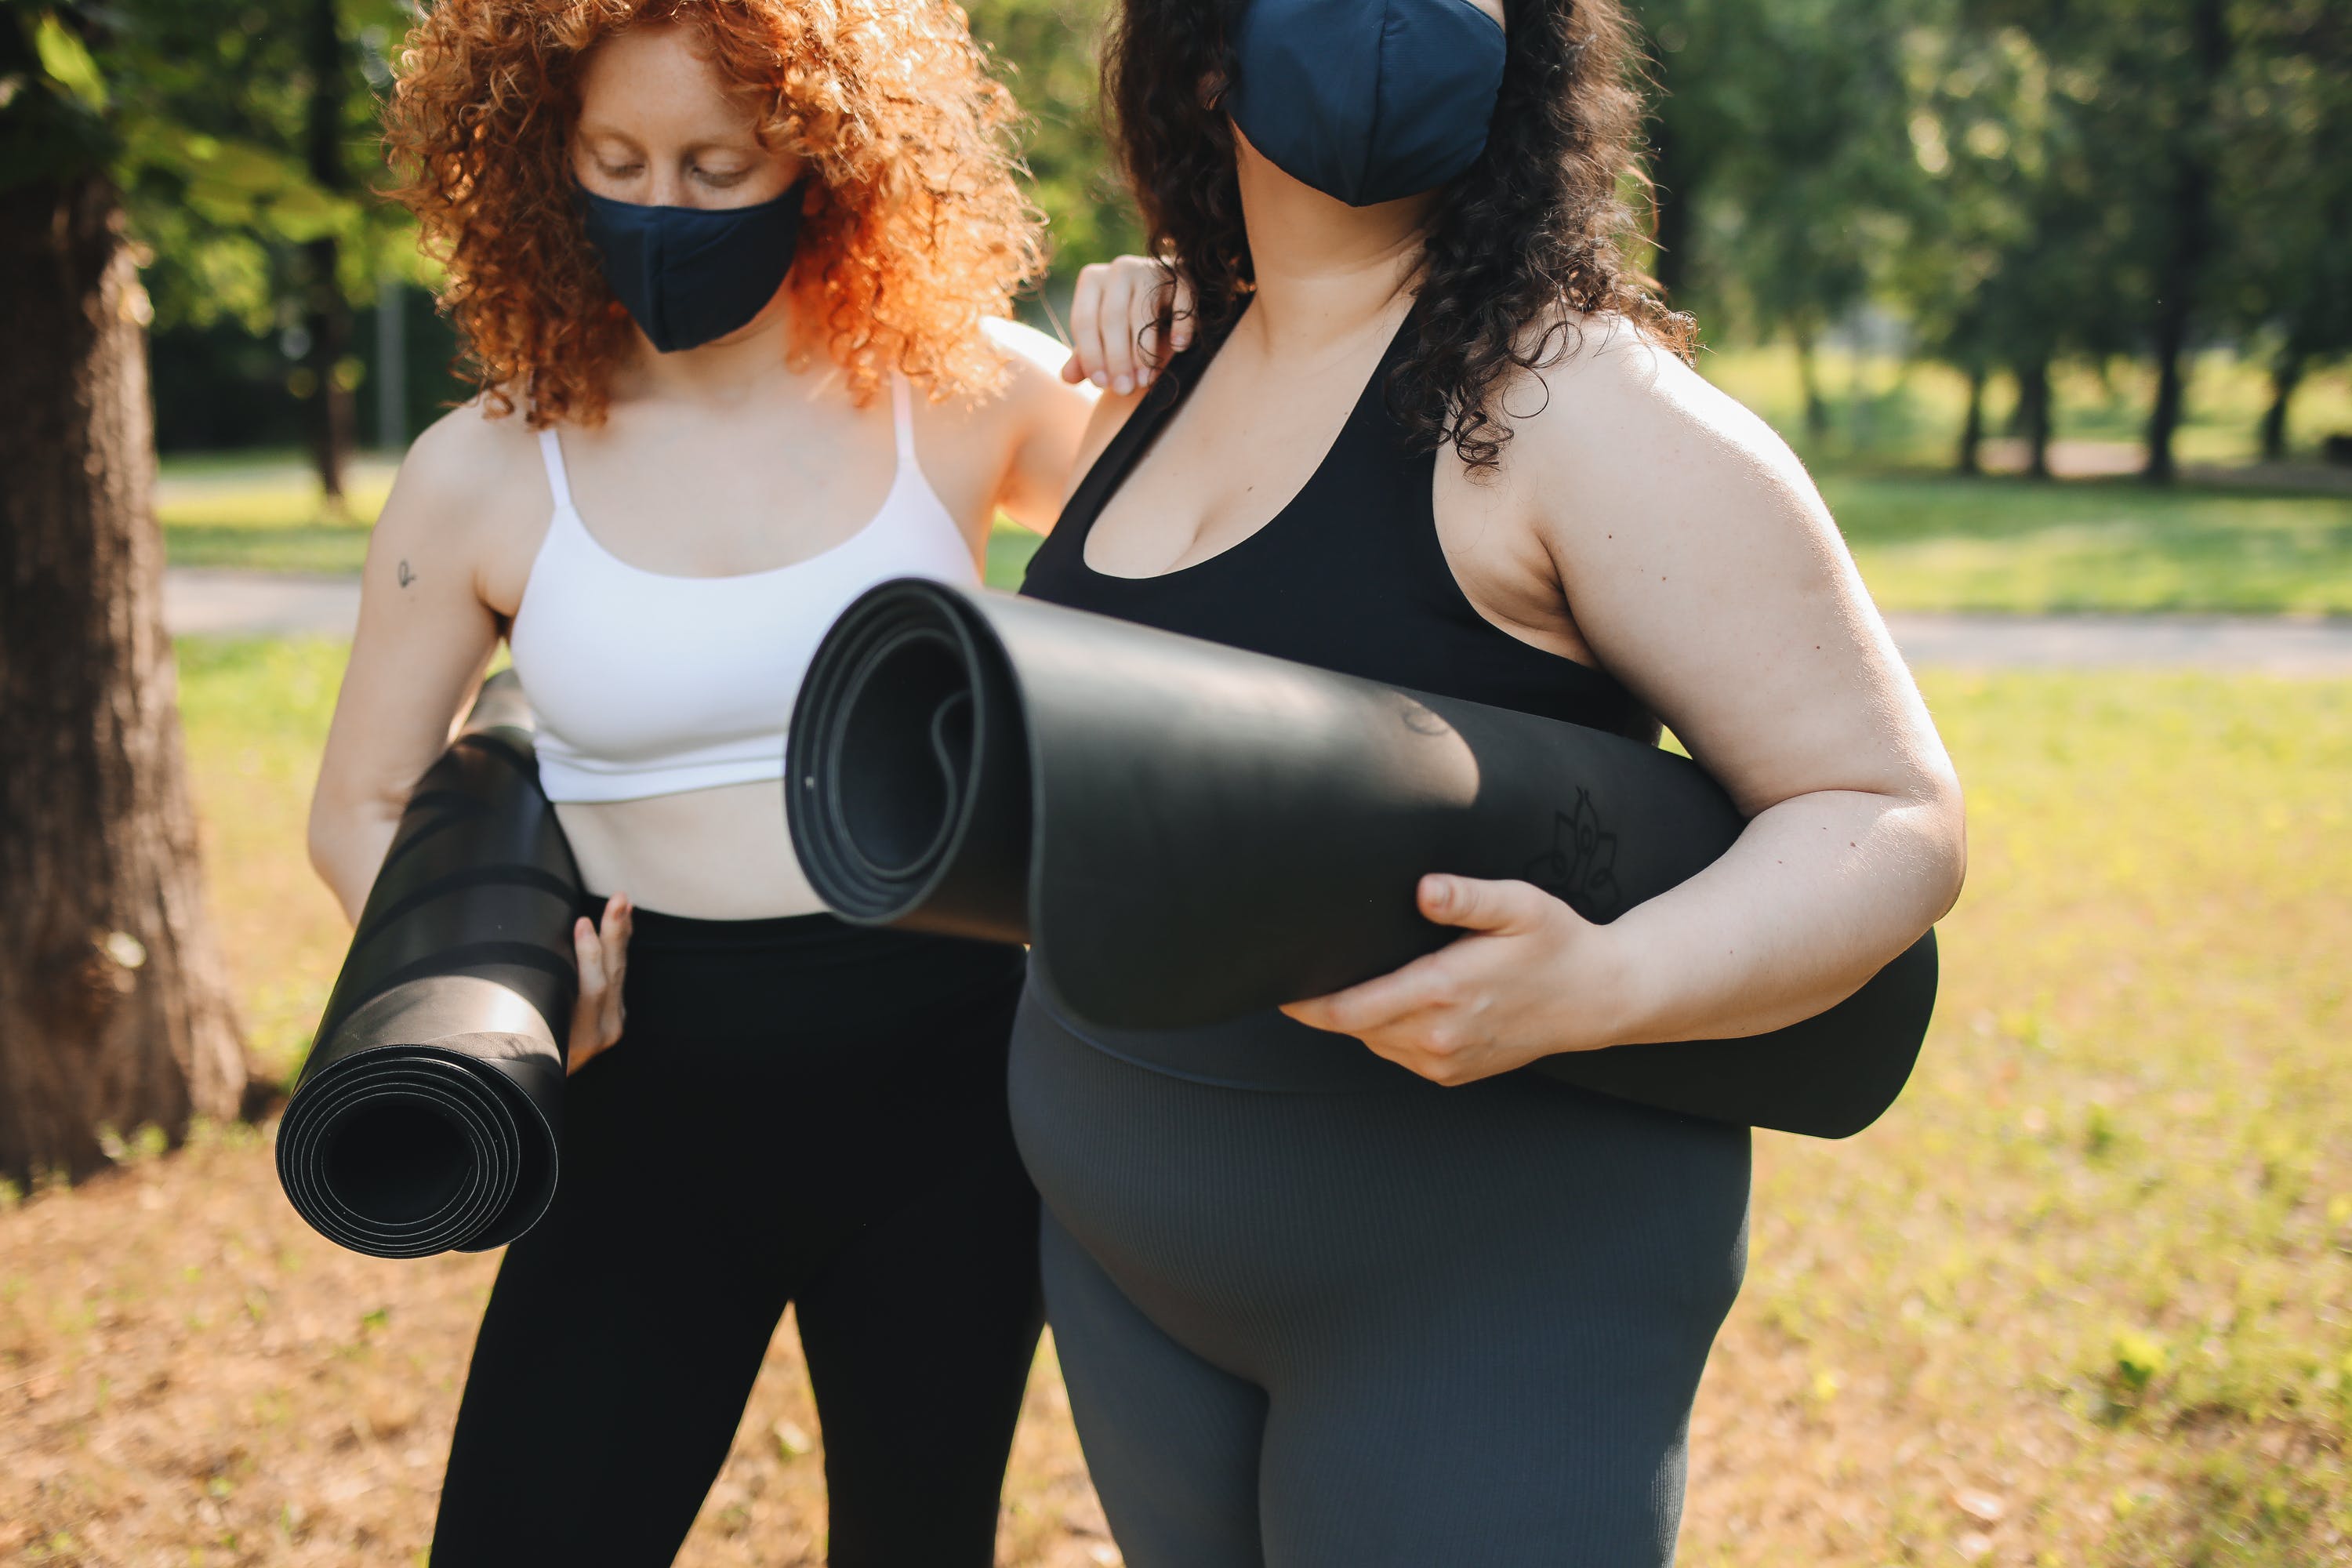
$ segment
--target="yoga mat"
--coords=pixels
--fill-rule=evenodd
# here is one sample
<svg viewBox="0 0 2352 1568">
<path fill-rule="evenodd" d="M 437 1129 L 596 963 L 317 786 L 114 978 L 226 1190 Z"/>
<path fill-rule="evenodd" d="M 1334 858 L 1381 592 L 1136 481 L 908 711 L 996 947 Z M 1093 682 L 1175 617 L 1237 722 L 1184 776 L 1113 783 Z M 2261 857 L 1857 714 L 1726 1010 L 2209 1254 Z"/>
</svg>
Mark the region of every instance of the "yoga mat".
<svg viewBox="0 0 2352 1568">
<path fill-rule="evenodd" d="M 1106 1028 L 1201 1026 L 1347 986 L 1391 970 L 1460 934 L 1420 916 L 1413 894 L 1429 871 L 1532 881 L 1601 922 L 1688 879 L 1728 849 L 1744 824 L 1726 794 L 1690 760 L 1601 731 L 1466 701 L 1412 692 L 1026 598 L 903 578 L 873 588 L 845 610 L 821 645 L 796 704 L 787 746 L 788 826 L 801 863 L 819 896 L 846 921 L 1034 944 L 1038 974 L 1074 1016 Z M 1528 1069 L 1633 1101 L 1712 1119 L 1834 1138 L 1859 1131 L 1892 1103 L 1909 1076 L 1934 1003 L 1937 963 L 1931 931 L 1850 998 L 1816 1017 L 1762 1037 L 1561 1053 Z"/>
<path fill-rule="evenodd" d="M 346 1247 L 383 1258 L 498 1247 L 528 1231 L 553 1197 L 568 1027 L 577 981 L 571 932 L 582 890 L 570 849 L 537 780 L 530 713 L 511 671 L 488 680 L 463 731 L 420 781 L 401 818 L 278 1134 L 278 1173 L 290 1202 L 316 1230 Z"/>
</svg>

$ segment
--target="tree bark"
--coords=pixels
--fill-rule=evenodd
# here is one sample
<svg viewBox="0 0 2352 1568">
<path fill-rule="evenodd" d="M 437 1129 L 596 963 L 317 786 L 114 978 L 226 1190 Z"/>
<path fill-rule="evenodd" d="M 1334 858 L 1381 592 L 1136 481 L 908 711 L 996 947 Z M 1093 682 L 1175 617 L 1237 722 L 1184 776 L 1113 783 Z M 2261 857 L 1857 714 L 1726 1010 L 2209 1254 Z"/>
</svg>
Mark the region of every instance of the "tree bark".
<svg viewBox="0 0 2352 1568">
<path fill-rule="evenodd" d="M 2272 365 L 2272 398 L 2260 424 L 2260 448 L 2263 461 L 2273 463 L 2283 461 L 2287 454 L 2287 437 L 2291 403 L 2305 370 L 2305 357 L 2292 349 L 2283 350 Z"/>
<path fill-rule="evenodd" d="M 2018 401 L 2015 417 L 2018 430 L 2026 442 L 2028 450 L 2027 475 L 2036 479 L 2050 479 L 2049 452 L 2053 425 L 2053 416 L 2048 360 L 2035 360 L 2017 368 Z"/>
<path fill-rule="evenodd" d="M 1981 473 L 1981 447 L 1984 432 L 1984 399 L 1986 374 L 1980 365 L 1969 369 L 1968 375 L 1968 398 L 1955 462 L 1955 470 L 1963 475 L 1976 475 Z"/>
<path fill-rule="evenodd" d="M 175 698 L 175 672 L 162 617 L 162 543 L 152 513 L 153 446 L 143 331 L 147 310 L 111 182 L 92 173 L 20 184 L 0 193 L 0 290 L 15 323 L 0 363 L 0 1174 L 19 1182 L 51 1171 L 79 1177 L 108 1163 L 101 1130 L 158 1125 L 176 1142 L 194 1118 L 238 1115 L 248 1077 L 219 953 L 205 916 Z"/>
<path fill-rule="evenodd" d="M 2213 210 L 2216 133 L 2211 124 L 2221 80 L 2231 53 L 2226 0 L 2194 0 L 2190 19 L 2192 44 L 2191 76 L 2181 107 L 2167 214 L 2171 226 L 2160 268 L 2152 337 L 2158 374 L 2158 388 L 2148 424 L 2144 477 L 2155 483 L 2170 483 L 2178 473 L 2172 445 L 2185 406 L 2186 357 L 2200 283 L 2214 245 L 2216 225 Z"/>
<path fill-rule="evenodd" d="M 354 402 L 352 388 L 341 384 L 337 370 L 349 353 L 352 316 L 340 282 L 338 239 L 328 234 L 303 245 L 308 300 L 306 327 L 310 338 L 310 364 L 314 382 L 310 409 L 313 459 L 324 496 L 340 505 L 344 494 L 343 471 L 353 437 Z M 310 86 L 307 121 L 307 163 L 311 179 L 331 195 L 345 193 L 351 184 L 341 142 L 349 71 L 336 0 L 310 0 L 306 51 Z"/>
</svg>

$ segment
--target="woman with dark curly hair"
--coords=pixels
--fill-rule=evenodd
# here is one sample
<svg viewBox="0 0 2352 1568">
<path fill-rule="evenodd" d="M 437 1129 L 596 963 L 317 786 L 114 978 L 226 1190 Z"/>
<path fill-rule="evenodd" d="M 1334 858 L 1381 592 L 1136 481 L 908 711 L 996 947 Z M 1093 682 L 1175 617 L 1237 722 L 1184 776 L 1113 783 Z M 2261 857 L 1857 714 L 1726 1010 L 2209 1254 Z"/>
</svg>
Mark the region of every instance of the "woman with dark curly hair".
<svg viewBox="0 0 2352 1568">
<path fill-rule="evenodd" d="M 1088 469 L 1028 574 L 1029 595 L 1391 683 L 1656 740 L 1662 717 L 1750 817 L 1738 846 L 1701 876 L 1601 927 L 1527 882 L 1426 878 L 1422 912 L 1464 932 L 1452 945 L 1367 984 L 1212 1029 L 1114 1033 L 1073 1021 L 1034 983 L 1014 1029 L 1014 1132 L 1041 1194 L 1047 1306 L 1089 1467 L 1131 1568 L 1655 1566 L 1675 1552 L 1691 1399 L 1745 1265 L 1748 1131 L 1587 1094 L 1515 1069 L 1553 1052 L 1763 1033 L 1826 1010 L 1911 944 L 1956 898 L 1964 859 L 1961 798 L 1944 749 L 1812 486 L 1786 447 L 1685 363 L 1690 323 L 1664 310 L 1625 260 L 1638 113 L 1624 13 L 1607 0 L 1125 0 L 1105 85 L 1148 231 L 1197 290 L 1202 336 L 1147 393 L 1103 399 L 1087 436 Z"/>
<path fill-rule="evenodd" d="M 1058 352 L 1004 318 L 1039 261 L 1039 224 L 1015 183 L 1012 110 L 952 7 L 920 0 L 438 0 L 412 31 L 387 118 L 390 146 L 482 392 L 415 444 L 372 539 L 358 630 L 312 806 L 312 858 L 348 910 L 361 909 L 406 801 L 504 635 L 538 718 L 541 773 L 593 896 L 574 928 L 582 994 L 571 1034 L 562 1179 L 551 1210 L 504 1258 L 465 1391 L 431 1555 L 436 1563 L 644 1568 L 671 1561 L 722 1461 L 779 1316 L 792 1303 L 823 1421 L 833 1563 L 929 1568 L 992 1562 L 1002 1474 L 1039 1326 L 1034 1198 L 1011 1142 L 1004 1101 L 1004 1045 L 1024 969 L 1019 949 L 849 929 L 821 911 L 793 858 L 779 807 L 784 727 L 814 644 L 841 607 L 873 582 L 914 572 L 972 583 L 994 512 L 1049 523 L 1093 399 L 1053 374 Z M 1081 290 L 1139 299 L 1133 260 Z"/>
</svg>

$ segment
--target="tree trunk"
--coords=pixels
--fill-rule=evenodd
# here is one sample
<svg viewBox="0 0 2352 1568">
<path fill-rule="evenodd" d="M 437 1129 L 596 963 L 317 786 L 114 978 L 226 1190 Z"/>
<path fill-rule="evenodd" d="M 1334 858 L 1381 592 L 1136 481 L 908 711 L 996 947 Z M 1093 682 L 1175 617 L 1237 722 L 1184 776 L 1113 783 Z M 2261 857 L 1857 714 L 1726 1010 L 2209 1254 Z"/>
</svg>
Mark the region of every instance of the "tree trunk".
<svg viewBox="0 0 2352 1568">
<path fill-rule="evenodd" d="M 2170 197 L 2166 211 L 2171 226 L 2160 268 L 2152 337 L 2159 380 L 2147 429 L 2145 477 L 2155 483 L 2169 483 L 2178 473 L 2172 444 L 2185 407 L 2186 356 L 2200 283 L 2214 243 L 2216 225 L 2213 210 L 2216 134 L 2211 124 L 2219 86 L 2231 53 L 2226 0 L 2194 0 L 2190 19 L 2192 42 L 2191 77 L 2180 109 L 2182 126 L 2177 134 Z"/>
<path fill-rule="evenodd" d="M 1969 370 L 1967 404 L 1955 461 L 1956 471 L 1963 475 L 1976 475 L 1981 472 L 1980 449 L 1984 433 L 1984 399 L 1986 374 L 1981 366 L 1973 366 Z"/>
<path fill-rule="evenodd" d="M 1803 426 L 1810 441 L 1817 444 L 1826 439 L 1831 430 L 1831 414 L 1820 388 L 1813 331 L 1804 328 L 1794 334 L 1801 396 Z"/>
<path fill-rule="evenodd" d="M 314 384 L 310 401 L 310 445 L 314 467 L 324 496 L 340 506 L 344 494 L 343 471 L 353 436 L 354 418 L 352 391 L 340 381 L 337 369 L 349 352 L 352 314 L 337 280 L 338 241 L 329 236 L 307 242 L 303 247 L 309 301 L 305 325 L 310 336 L 309 364 Z"/>
<path fill-rule="evenodd" d="M 1651 125 L 1649 169 L 1656 208 L 1654 236 L 1655 257 L 1653 267 L 1654 277 L 1667 305 L 1678 310 L 1689 309 L 1689 302 L 1681 297 L 1694 279 L 1691 252 L 1694 238 L 1693 194 L 1686 186 L 1695 179 L 1696 170 L 1684 168 L 1675 160 L 1675 144 L 1662 105 Z M 1660 57 L 1658 68 L 1663 74 L 1664 59 Z"/>
<path fill-rule="evenodd" d="M 2305 373 L 2305 363 L 2303 355 L 2292 349 L 2283 350 L 2272 366 L 2272 398 L 2260 424 L 2260 452 L 2263 462 L 2274 463 L 2284 461 L 2287 454 L 2287 439 L 2291 402 Z"/>
<path fill-rule="evenodd" d="M 354 416 L 352 388 L 343 384 L 338 370 L 349 353 L 352 315 L 339 279 L 339 241 L 330 234 L 307 242 L 303 247 L 308 300 L 306 326 L 310 337 L 310 365 L 314 382 L 310 409 L 312 455 L 323 494 L 339 506 L 344 494 L 343 470 L 353 437 Z M 348 70 L 336 0 L 310 0 L 306 51 L 310 84 L 307 127 L 307 159 L 310 178 L 331 195 L 343 194 L 351 185 L 341 143 Z"/>
<path fill-rule="evenodd" d="M 146 310 L 112 184 L 95 173 L 19 184 L 0 194 L 0 290 L 15 324 L 0 364 L 0 735 L 7 756 L 0 774 L 0 1174 L 20 1182 L 47 1171 L 80 1176 L 108 1163 L 100 1131 L 156 1124 L 177 1142 L 194 1118 L 238 1115 L 248 1079 L 221 961 L 205 915 L 177 713 L 173 662 L 161 616 L 162 543 L 152 513 L 153 447 L 143 331 Z"/>
<path fill-rule="evenodd" d="M 2050 479 L 2049 450 L 2053 426 L 2048 360 L 2035 360 L 2017 369 L 2018 402 L 2015 416 L 2018 430 L 2026 442 L 2028 450 L 2027 475 L 2036 479 Z"/>
</svg>

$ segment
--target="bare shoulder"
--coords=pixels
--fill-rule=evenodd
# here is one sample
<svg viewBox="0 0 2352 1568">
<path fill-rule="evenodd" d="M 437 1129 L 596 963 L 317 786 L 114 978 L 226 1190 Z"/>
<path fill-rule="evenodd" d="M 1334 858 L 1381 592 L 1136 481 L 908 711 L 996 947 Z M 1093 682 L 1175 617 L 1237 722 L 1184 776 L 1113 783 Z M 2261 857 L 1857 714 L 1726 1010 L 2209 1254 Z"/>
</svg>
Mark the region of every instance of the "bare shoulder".
<svg viewBox="0 0 2352 1568">
<path fill-rule="evenodd" d="M 428 557 L 442 581 L 457 576 L 476 586 L 483 598 L 503 612 L 512 608 L 502 601 L 519 595 L 520 578 L 552 502 L 536 435 L 519 414 L 494 417 L 478 399 L 447 412 L 419 436 L 405 455 L 371 542 L 371 579 L 380 559 L 397 579 L 402 561 L 409 563 L 407 576 L 422 574 Z"/>
<path fill-rule="evenodd" d="M 1058 372 L 1070 354 L 1067 348 L 1045 333 L 1024 323 L 1006 318 L 989 317 L 982 321 L 982 334 L 1012 362 L 1015 376 L 1024 382 L 1038 372 L 1058 384 Z"/>
<path fill-rule="evenodd" d="M 1681 357 L 1621 318 L 1580 317 L 1565 324 L 1574 335 L 1568 354 L 1539 373 L 1524 373 L 1504 399 L 1513 433 L 1504 464 L 1528 495 L 1580 499 L 1580 503 L 1545 509 L 1545 522 L 1558 528 L 1610 517 L 1679 521 L 1695 528 L 1747 529 L 1780 523 L 1810 533 L 1834 531 L 1816 489 L 1797 456 L 1764 420 L 1707 380 Z"/>
<path fill-rule="evenodd" d="M 1026 430 L 1043 426 L 1071 434 L 1083 427 L 1097 395 L 1092 384 L 1070 384 L 1059 374 L 1071 354 L 1064 344 L 1030 325 L 1007 319 L 989 318 L 983 323 L 983 334 L 1005 357 L 1008 368 L 1004 395 L 998 402 L 1009 418 Z"/>
</svg>

